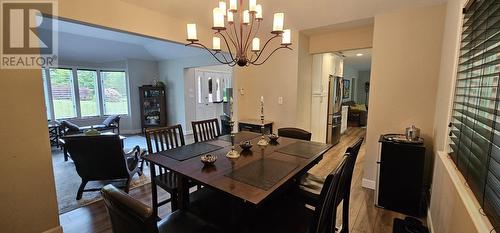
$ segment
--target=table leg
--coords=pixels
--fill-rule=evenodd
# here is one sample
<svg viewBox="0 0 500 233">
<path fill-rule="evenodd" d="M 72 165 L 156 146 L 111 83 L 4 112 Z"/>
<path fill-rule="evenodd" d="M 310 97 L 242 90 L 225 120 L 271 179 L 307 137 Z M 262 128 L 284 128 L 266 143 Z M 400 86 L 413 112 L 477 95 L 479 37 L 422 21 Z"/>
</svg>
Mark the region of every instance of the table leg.
<svg viewBox="0 0 500 233">
<path fill-rule="evenodd" d="M 155 168 L 156 166 L 152 163 L 150 163 L 150 168 L 151 182 L 152 200 L 153 214 L 157 216 L 158 216 L 158 207 L 157 190 L 156 182 L 154 178 L 155 176 L 156 178 L 156 173 Z"/>
<path fill-rule="evenodd" d="M 178 185 L 179 193 L 177 199 L 178 197 L 178 208 L 182 210 L 185 210 L 189 208 L 189 188 L 188 179 L 181 175 L 178 175 L 177 177 L 178 181 Z"/>
</svg>

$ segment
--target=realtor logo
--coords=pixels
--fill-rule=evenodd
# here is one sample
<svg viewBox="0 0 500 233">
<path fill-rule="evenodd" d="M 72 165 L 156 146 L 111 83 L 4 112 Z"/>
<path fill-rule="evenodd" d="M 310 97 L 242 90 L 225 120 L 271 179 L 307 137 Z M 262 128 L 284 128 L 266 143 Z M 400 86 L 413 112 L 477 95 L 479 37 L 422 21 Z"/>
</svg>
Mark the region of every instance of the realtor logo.
<svg viewBox="0 0 500 233">
<path fill-rule="evenodd" d="M 12 69 L 24 69 L 56 66 L 57 60 L 57 34 L 55 28 L 55 20 L 52 20 L 50 16 L 55 14 L 55 6 L 53 1 L 1 1 L 1 10 L 2 14 L 1 23 L 2 30 L 1 31 L 1 68 Z M 48 15 L 50 17 L 43 17 Z"/>
</svg>

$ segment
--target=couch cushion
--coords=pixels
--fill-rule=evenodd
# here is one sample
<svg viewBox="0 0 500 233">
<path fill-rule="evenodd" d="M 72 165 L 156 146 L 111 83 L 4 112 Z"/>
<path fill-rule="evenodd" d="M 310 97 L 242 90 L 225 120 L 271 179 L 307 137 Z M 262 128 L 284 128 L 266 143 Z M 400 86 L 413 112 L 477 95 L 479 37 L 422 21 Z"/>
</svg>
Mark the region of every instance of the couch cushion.
<svg viewBox="0 0 500 233">
<path fill-rule="evenodd" d="M 69 121 L 65 120 L 62 120 L 60 124 L 69 129 L 68 130 L 68 131 L 73 132 L 77 132 L 81 130 L 79 126 Z"/>
<path fill-rule="evenodd" d="M 119 121 L 120 117 L 119 115 L 112 115 L 110 116 L 109 116 L 104 120 L 102 124 L 106 126 L 107 127 L 112 126 L 110 125 L 116 122 Z"/>
</svg>

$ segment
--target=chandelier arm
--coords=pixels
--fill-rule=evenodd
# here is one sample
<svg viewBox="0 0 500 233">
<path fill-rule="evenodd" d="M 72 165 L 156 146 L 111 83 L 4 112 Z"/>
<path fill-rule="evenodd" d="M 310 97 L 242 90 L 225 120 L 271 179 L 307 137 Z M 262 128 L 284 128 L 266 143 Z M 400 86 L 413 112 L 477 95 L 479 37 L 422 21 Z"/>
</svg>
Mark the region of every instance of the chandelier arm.
<svg viewBox="0 0 500 233">
<path fill-rule="evenodd" d="M 257 26 L 255 32 L 254 30 L 254 34 L 252 38 L 255 38 L 260 28 L 260 20 L 257 20 Z M 248 47 L 249 49 L 251 43 L 249 43 L 247 47 L 245 49 L 245 54 L 246 52 L 247 50 L 248 52 Z"/>
<path fill-rule="evenodd" d="M 276 38 L 280 36 L 281 35 L 277 34 L 273 36 L 267 40 L 263 47 L 258 54 L 258 55 L 255 59 L 255 60 L 249 62 L 253 63 L 257 61 L 263 53 L 270 41 L 271 41 Z"/>
<path fill-rule="evenodd" d="M 226 35 L 230 40 L 233 46 L 234 45 L 236 49 L 237 47 L 237 46 L 234 39 L 233 40 L 232 36 L 228 30 L 225 30 Z M 228 50 L 230 50 L 229 45 L 226 46 L 228 46 Z M 222 36 L 224 37 L 223 34 Z"/>
<path fill-rule="evenodd" d="M 242 47 L 242 53 L 246 56 L 249 43 L 248 43 L 253 30 L 253 28 L 255 20 L 255 16 L 256 15 L 252 14 L 253 16 L 251 17 L 252 19 L 249 31 L 248 32 L 244 47 Z"/>
<path fill-rule="evenodd" d="M 275 52 L 281 49 L 285 49 L 285 48 L 290 50 L 294 50 L 293 49 L 287 46 L 281 46 L 275 49 L 261 62 L 257 63 L 258 57 L 256 60 L 249 62 L 253 65 L 261 65 L 265 63 Z M 260 57 L 260 54 L 259 55 Z"/>
<path fill-rule="evenodd" d="M 218 32 L 215 33 L 221 35 L 224 40 L 225 43 L 228 49 L 230 58 L 232 58 L 229 60 L 234 61 L 235 61 L 235 59 L 232 54 L 232 51 L 226 38 L 222 33 L 221 34 L 219 30 Z M 223 54 L 224 59 L 226 59 L 226 58 Z"/>
<path fill-rule="evenodd" d="M 235 47 L 237 54 L 236 56 L 238 56 L 238 52 L 240 41 L 240 39 L 237 32 L 236 23 L 233 22 L 233 28 L 236 40 L 236 44 Z"/>
<path fill-rule="evenodd" d="M 204 45 L 200 43 L 195 42 L 191 42 L 191 43 L 184 45 L 186 46 L 201 47 L 208 51 L 217 61 L 223 64 L 229 65 L 230 64 L 235 61 L 230 62 L 226 61 L 224 61 L 220 60 L 216 55 L 218 53 L 214 53 Z"/>
</svg>

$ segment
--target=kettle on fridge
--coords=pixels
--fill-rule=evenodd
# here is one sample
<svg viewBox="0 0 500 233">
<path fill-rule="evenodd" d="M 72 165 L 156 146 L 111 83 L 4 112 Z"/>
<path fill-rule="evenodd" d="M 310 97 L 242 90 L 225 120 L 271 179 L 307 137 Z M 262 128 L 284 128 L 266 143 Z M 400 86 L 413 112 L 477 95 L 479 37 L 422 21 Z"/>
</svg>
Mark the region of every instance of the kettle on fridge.
<svg viewBox="0 0 500 233">
<path fill-rule="evenodd" d="M 411 141 L 415 141 L 419 140 L 420 134 L 420 129 L 416 127 L 414 126 L 416 125 L 412 125 L 411 127 L 406 128 L 406 136 L 407 140 Z"/>
</svg>

